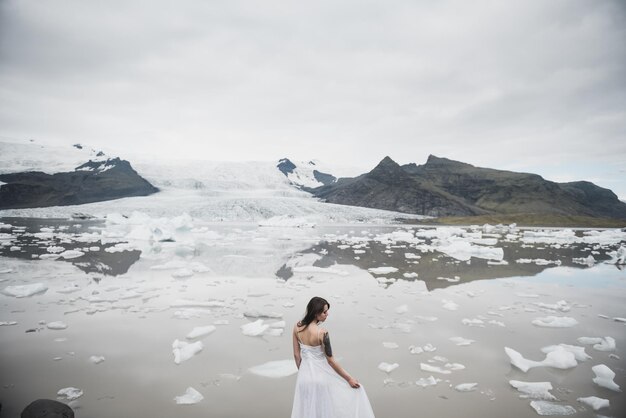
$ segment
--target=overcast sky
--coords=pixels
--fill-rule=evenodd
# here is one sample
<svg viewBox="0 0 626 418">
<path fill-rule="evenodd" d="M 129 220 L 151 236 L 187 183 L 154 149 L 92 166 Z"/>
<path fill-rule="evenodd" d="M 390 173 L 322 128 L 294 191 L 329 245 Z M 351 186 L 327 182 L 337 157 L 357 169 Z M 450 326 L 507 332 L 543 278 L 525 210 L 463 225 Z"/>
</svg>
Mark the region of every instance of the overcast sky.
<svg viewBox="0 0 626 418">
<path fill-rule="evenodd" d="M 418 1 L 325 0 L 321 1 L 105 0 L 0 0 L 0 136 L 63 144 L 78 142 L 128 155 L 139 153 L 168 157 L 225 160 L 317 159 L 331 163 L 371 168 L 387 154 L 399 163 L 424 163 L 429 153 L 481 166 L 537 173 L 556 181 L 586 179 L 613 190 L 626 200 L 626 3 L 622 0 Z"/>
</svg>

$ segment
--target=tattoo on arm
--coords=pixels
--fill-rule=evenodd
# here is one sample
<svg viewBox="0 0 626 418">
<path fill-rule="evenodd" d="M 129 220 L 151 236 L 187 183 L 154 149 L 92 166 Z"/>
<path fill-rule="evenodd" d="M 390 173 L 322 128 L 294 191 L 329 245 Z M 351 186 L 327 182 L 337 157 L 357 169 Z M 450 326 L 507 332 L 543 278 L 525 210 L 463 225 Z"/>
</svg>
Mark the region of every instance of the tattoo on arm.
<svg viewBox="0 0 626 418">
<path fill-rule="evenodd" d="M 329 336 L 329 334 L 328 332 L 324 334 L 323 341 L 325 354 L 329 357 L 332 357 L 332 349 Z"/>
</svg>

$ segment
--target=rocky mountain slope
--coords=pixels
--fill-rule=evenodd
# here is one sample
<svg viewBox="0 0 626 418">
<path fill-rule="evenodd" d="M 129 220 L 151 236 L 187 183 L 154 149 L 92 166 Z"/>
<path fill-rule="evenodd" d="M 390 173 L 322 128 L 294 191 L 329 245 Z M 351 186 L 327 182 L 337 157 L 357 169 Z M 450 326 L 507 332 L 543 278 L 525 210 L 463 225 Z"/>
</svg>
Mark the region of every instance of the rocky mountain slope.
<svg viewBox="0 0 626 418">
<path fill-rule="evenodd" d="M 0 174 L 0 181 L 4 183 L 0 188 L 0 209 L 58 206 L 74 205 L 115 199 L 132 196 L 145 196 L 159 191 L 136 172 L 127 161 L 115 158 L 102 161 L 90 161 L 78 167 L 73 171 L 52 174 L 36 171 L 4 174 Z"/>
<path fill-rule="evenodd" d="M 488 214 L 543 213 L 626 219 L 626 203 L 620 201 L 613 192 L 585 181 L 566 183 L 558 183 L 546 180 L 538 175 L 476 167 L 472 165 L 430 155 L 425 165 L 408 164 L 401 167 L 387 156 L 372 171 L 355 178 L 341 179 L 336 183 L 316 188 L 312 193 L 328 202 L 377 208 L 430 216 L 462 216 Z"/>
</svg>

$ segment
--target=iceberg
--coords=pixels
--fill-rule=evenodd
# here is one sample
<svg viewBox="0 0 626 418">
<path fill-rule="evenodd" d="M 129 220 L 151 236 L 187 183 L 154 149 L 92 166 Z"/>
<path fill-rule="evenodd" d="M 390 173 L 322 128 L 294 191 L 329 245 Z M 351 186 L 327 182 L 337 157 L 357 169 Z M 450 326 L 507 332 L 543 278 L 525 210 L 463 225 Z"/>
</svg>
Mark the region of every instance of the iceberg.
<svg viewBox="0 0 626 418">
<path fill-rule="evenodd" d="M 270 361 L 260 365 L 249 368 L 249 371 L 254 374 L 259 376 L 271 378 L 280 378 L 289 376 L 295 374 L 298 370 L 296 366 L 294 360 L 288 360 Z"/>
<path fill-rule="evenodd" d="M 57 392 L 57 396 L 62 397 L 69 401 L 71 401 L 77 399 L 83 395 L 83 391 L 80 389 L 73 387 L 69 387 L 61 389 Z"/>
<path fill-rule="evenodd" d="M 510 380 L 508 383 L 524 395 L 520 395 L 520 397 L 542 400 L 558 400 L 549 391 L 553 389 L 553 388 L 550 382 L 529 382 L 514 380 Z"/>
<path fill-rule="evenodd" d="M 524 372 L 526 372 L 531 368 L 544 366 L 565 369 L 576 367 L 578 363 L 573 353 L 557 346 L 554 350 L 548 353 L 543 361 L 535 361 L 526 359 L 518 352 L 508 347 L 505 347 L 505 351 L 509 358 L 512 365 Z"/>
<path fill-rule="evenodd" d="M 189 343 L 176 339 L 172 345 L 175 365 L 188 360 L 203 349 L 203 345 L 201 341 L 198 341 L 193 343 Z"/>
<path fill-rule="evenodd" d="M 389 373 L 399 367 L 399 364 L 397 363 L 389 364 L 391 363 L 382 362 L 378 365 L 378 369 L 384 372 Z"/>
<path fill-rule="evenodd" d="M 568 317 L 546 316 L 548 317 L 537 318 L 530 322 L 534 325 L 542 327 L 555 328 L 565 328 L 572 327 L 578 324 L 578 322 L 575 318 Z"/>
<path fill-rule="evenodd" d="M 567 405 L 561 405 L 554 403 L 546 401 L 531 401 L 530 405 L 539 415 L 544 416 L 555 416 L 572 415 L 576 413 L 576 409 L 571 406 Z"/>
<path fill-rule="evenodd" d="M 468 392 L 473 391 L 475 390 L 478 383 L 464 383 L 455 386 L 455 390 L 459 391 L 460 392 Z"/>
<path fill-rule="evenodd" d="M 591 380 L 595 383 L 600 386 L 618 392 L 622 392 L 619 386 L 614 382 L 615 374 L 609 367 L 603 364 L 592 367 L 592 371 L 595 373 L 596 377 Z"/>
<path fill-rule="evenodd" d="M 41 283 L 32 283 L 34 284 L 23 285 L 7 286 L 3 291 L 4 295 L 12 296 L 18 298 L 22 298 L 27 297 L 46 292 L 48 288 L 45 284 Z"/>
<path fill-rule="evenodd" d="M 196 404 L 204 399 L 203 395 L 196 390 L 192 387 L 187 387 L 185 394 L 178 396 L 174 398 L 177 404 Z"/>
<path fill-rule="evenodd" d="M 591 397 L 583 397 L 577 398 L 577 401 L 587 405 L 591 407 L 594 411 L 596 411 L 602 408 L 607 408 L 611 405 L 610 404 L 609 400 L 593 396 L 589 396 Z"/>
</svg>

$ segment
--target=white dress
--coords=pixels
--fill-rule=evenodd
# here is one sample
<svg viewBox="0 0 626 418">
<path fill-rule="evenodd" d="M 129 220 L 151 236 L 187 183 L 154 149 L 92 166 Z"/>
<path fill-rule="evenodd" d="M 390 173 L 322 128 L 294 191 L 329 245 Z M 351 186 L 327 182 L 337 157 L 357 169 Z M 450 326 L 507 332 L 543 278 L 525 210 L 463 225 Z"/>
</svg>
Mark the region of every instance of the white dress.
<svg viewBox="0 0 626 418">
<path fill-rule="evenodd" d="M 291 418 L 374 418 L 374 414 L 363 385 L 356 389 L 351 387 L 328 363 L 322 346 L 309 346 L 299 342 L 302 361 L 297 376 L 293 406 Z"/>
</svg>

